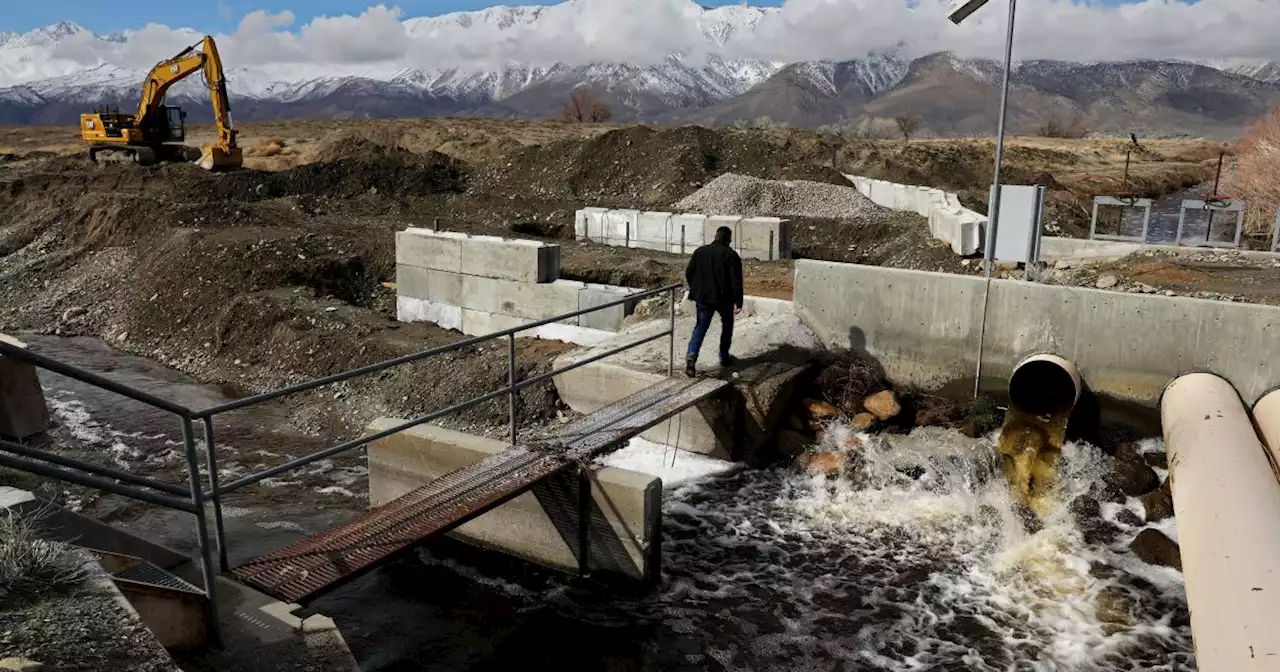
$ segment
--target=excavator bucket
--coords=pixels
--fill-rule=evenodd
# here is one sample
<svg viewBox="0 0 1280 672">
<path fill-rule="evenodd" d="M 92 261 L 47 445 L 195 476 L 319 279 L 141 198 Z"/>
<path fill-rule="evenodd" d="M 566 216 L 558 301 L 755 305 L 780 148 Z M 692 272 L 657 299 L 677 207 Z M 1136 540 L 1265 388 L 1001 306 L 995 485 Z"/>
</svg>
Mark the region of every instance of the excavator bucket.
<svg viewBox="0 0 1280 672">
<path fill-rule="evenodd" d="M 207 145 L 202 148 L 202 153 L 198 165 L 203 169 L 211 171 L 230 170 L 240 168 L 243 163 L 242 149 L 238 147 L 234 148 L 229 151 L 215 145 Z"/>
</svg>

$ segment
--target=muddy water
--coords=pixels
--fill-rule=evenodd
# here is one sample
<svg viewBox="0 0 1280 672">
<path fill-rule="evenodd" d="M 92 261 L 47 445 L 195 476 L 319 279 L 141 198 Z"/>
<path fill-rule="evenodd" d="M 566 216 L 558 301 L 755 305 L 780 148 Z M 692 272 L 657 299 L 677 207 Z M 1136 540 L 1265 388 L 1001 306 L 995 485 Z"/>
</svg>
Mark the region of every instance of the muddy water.
<svg viewBox="0 0 1280 672">
<path fill-rule="evenodd" d="M 1012 406 L 1008 411 L 997 441 L 997 449 L 1010 494 L 1015 503 L 1027 506 L 1039 516 L 1047 515 L 1060 500 L 1059 483 L 1060 464 L 1069 413 L 1061 413 L 1055 416 L 1039 417 Z"/>
<path fill-rule="evenodd" d="M 78 381 L 42 370 L 39 375 L 54 420 L 50 447 L 69 455 L 182 486 L 188 484 L 180 421 L 176 416 Z M 366 470 L 356 460 L 319 462 L 301 475 L 278 479 L 226 499 L 225 514 L 232 561 L 252 557 L 355 515 L 367 502 Z M 232 400 L 222 392 L 153 361 L 120 354 L 98 339 L 65 338 L 27 333 L 18 335 L 35 351 L 190 408 L 204 408 Z M 222 482 L 322 448 L 327 440 L 280 429 L 287 425 L 287 408 L 267 405 L 220 416 L 215 427 Z M 71 508 L 116 524 L 154 541 L 194 554 L 196 547 L 194 518 L 188 514 L 162 509 L 88 489 L 57 485 L 53 491 Z M 195 425 L 196 438 L 202 437 L 202 426 Z"/>
<path fill-rule="evenodd" d="M 309 607 L 336 618 L 364 671 L 511 669 L 536 663 L 596 670 L 1194 670 L 1183 586 L 1177 572 L 1143 565 L 1123 549 L 1138 530 L 1127 526 L 1111 546 L 1090 546 L 1062 504 L 1046 507 L 1043 530 L 1028 534 L 1016 517 L 992 440 L 970 440 L 942 430 L 922 430 L 892 444 L 867 436 L 864 459 L 842 478 L 810 477 L 788 469 L 744 470 L 679 486 L 665 497 L 664 582 L 652 594 L 630 596 L 532 567 L 518 561 L 441 542 L 324 596 Z M 146 457 L 170 450 L 177 425 L 129 405 L 121 406 L 67 380 L 51 376 L 42 380 L 62 405 L 63 435 L 81 434 L 79 449 L 160 473 L 168 466 L 147 466 Z M 239 557 L 283 544 L 359 509 L 354 500 L 308 499 L 318 483 L 262 491 L 230 519 Z M 38 348 L 189 403 L 221 401 L 221 395 L 144 360 L 120 357 L 96 343 L 28 338 Z M 310 451 L 316 440 L 272 431 L 278 409 L 231 419 L 225 432 L 236 464 L 247 464 L 260 443 L 282 452 Z M 108 499 L 84 502 L 89 512 L 108 513 L 147 537 L 173 543 L 189 537 L 190 519 L 127 508 Z M 1101 456 L 1091 447 L 1066 443 L 1061 452 L 1058 502 L 1067 502 L 1101 482 Z M 826 433 L 833 446 L 844 444 L 850 430 L 838 427 Z M 1123 506 L 1104 504 L 1104 514 L 1112 521 Z"/>
</svg>

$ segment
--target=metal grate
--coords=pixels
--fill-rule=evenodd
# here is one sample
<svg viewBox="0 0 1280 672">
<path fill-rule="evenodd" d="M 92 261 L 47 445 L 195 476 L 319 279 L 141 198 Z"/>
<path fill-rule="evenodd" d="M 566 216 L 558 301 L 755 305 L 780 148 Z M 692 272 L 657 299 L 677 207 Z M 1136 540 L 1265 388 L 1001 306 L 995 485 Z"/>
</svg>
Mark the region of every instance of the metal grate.
<svg viewBox="0 0 1280 672">
<path fill-rule="evenodd" d="M 114 578 L 195 594 L 204 594 L 201 590 L 177 576 L 149 562 L 143 561 L 112 574 Z"/>
<path fill-rule="evenodd" d="M 616 447 L 629 438 L 719 391 L 727 382 L 705 378 L 700 380 L 667 380 L 603 408 L 538 441 L 560 449 L 556 451 L 536 451 L 522 446 L 510 449 L 435 480 L 355 520 L 230 570 L 232 577 L 281 601 L 299 603 L 339 584 L 435 534 L 446 532 L 525 492 L 544 479 L 568 469 L 576 460 L 589 458 Z"/>
</svg>

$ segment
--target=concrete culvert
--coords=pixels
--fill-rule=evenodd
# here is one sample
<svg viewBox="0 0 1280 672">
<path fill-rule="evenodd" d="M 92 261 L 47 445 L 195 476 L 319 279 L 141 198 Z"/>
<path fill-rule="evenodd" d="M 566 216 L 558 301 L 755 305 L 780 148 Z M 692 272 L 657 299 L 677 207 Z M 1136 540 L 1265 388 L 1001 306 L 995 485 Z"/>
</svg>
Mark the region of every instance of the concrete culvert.
<svg viewBox="0 0 1280 672">
<path fill-rule="evenodd" d="M 1026 413 L 1037 416 L 1058 416 L 1070 412 L 1079 399 L 1082 387 L 1080 376 L 1074 364 L 1067 360 L 1052 354 L 1038 354 L 1026 358 L 1016 366 L 1009 382 L 1010 405 Z"/>
</svg>

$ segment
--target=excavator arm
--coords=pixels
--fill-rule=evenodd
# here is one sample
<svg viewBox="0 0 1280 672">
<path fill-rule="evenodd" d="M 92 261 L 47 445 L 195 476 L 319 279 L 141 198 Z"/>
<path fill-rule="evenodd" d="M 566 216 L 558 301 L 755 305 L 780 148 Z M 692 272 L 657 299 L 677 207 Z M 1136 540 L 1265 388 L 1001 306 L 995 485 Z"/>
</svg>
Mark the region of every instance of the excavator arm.
<svg viewBox="0 0 1280 672">
<path fill-rule="evenodd" d="M 200 164 L 205 169 L 240 166 L 242 162 L 242 154 L 236 142 L 236 132 L 232 120 L 223 67 L 214 39 L 206 35 L 200 44 L 189 47 L 174 57 L 158 64 L 149 72 L 144 83 L 137 115 L 138 125 L 144 128 L 153 123 L 162 123 L 164 112 L 163 103 L 167 92 L 172 85 L 199 71 L 203 72 L 213 108 L 218 137 L 216 142 L 203 148 Z"/>
</svg>

